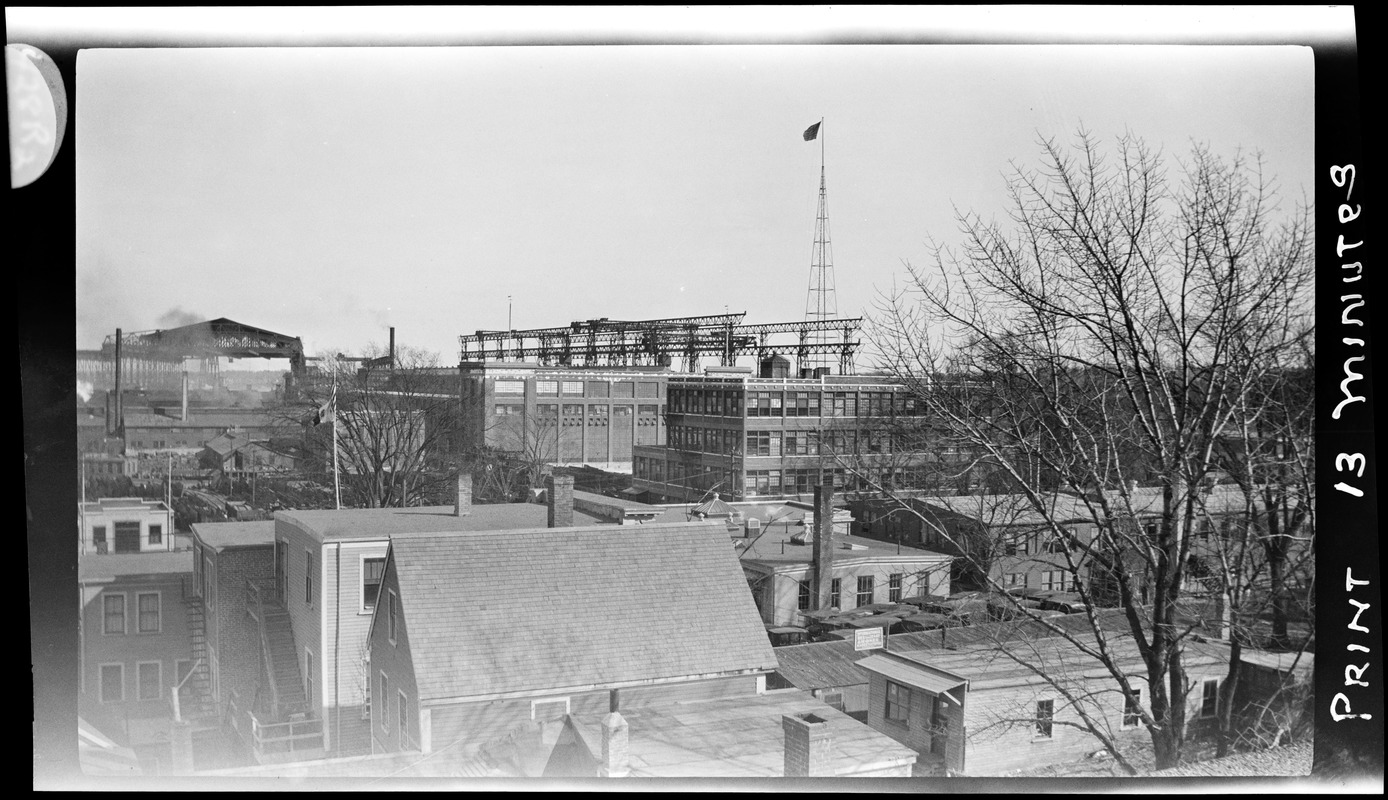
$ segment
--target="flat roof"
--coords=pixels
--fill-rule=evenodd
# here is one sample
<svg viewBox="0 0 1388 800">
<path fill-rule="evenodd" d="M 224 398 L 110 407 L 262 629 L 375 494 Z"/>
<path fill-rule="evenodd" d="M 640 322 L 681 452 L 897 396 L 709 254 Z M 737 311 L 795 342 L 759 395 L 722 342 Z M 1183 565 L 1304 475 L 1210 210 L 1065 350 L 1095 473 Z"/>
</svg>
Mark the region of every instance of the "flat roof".
<svg viewBox="0 0 1388 800">
<path fill-rule="evenodd" d="M 193 569 L 192 550 L 176 550 L 142 553 L 87 554 L 79 554 L 78 563 L 79 583 L 108 583 L 122 577 L 137 576 L 173 575 L 183 573 L 191 573 Z"/>
<path fill-rule="evenodd" d="M 149 512 L 167 513 L 168 507 L 160 500 L 149 500 L 137 497 L 107 497 L 79 504 L 79 509 L 86 513 L 101 513 L 115 511 L 141 510 Z"/>
<path fill-rule="evenodd" d="M 508 503 L 504 504 L 473 504 L 468 514 L 455 517 L 453 505 L 401 508 L 279 511 L 275 513 L 276 520 L 284 520 L 321 539 L 360 539 L 383 538 L 402 533 L 495 531 L 543 528 L 548 525 L 548 509 L 546 505 L 530 503 Z M 574 526 L 597 525 L 604 521 L 575 509 L 573 513 Z"/>
<path fill-rule="evenodd" d="M 192 527 L 197 539 L 200 543 L 217 551 L 244 547 L 273 546 L 275 535 L 275 524 L 273 520 L 228 522 L 214 522 L 194 523 Z"/>
<path fill-rule="evenodd" d="M 840 776 L 915 763 L 917 752 L 797 689 L 731 698 L 619 709 L 629 726 L 628 752 L 632 777 L 690 778 L 695 777 L 784 777 L 784 735 L 782 716 L 813 714 L 828 723 L 833 773 Z"/>
<path fill-rule="evenodd" d="M 733 539 L 734 541 L 751 543 L 739 549 L 743 563 L 759 563 L 773 567 L 810 565 L 813 549 L 813 535 L 809 536 L 805 545 L 792 542 L 793 535 L 812 531 L 811 526 L 779 521 L 763 528 L 760 538 Z M 833 559 L 835 563 L 847 563 L 865 560 L 874 560 L 948 562 L 952 560 L 951 556 L 921 548 L 895 544 L 856 536 L 833 534 Z"/>
</svg>

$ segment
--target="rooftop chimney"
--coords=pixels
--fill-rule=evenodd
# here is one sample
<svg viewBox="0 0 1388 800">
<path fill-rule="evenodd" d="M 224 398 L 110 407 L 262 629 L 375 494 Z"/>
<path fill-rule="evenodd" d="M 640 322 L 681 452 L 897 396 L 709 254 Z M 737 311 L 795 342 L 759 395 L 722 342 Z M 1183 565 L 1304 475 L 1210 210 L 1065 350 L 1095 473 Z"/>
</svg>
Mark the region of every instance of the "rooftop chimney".
<svg viewBox="0 0 1388 800">
<path fill-rule="evenodd" d="M 811 565 L 811 588 L 814 601 L 812 605 L 815 610 L 829 607 L 833 560 L 832 541 L 833 522 L 832 485 L 821 485 L 814 488 L 814 532 Z"/>
<path fill-rule="evenodd" d="M 573 477 L 549 475 L 546 479 L 548 510 L 548 528 L 573 527 Z"/>
<path fill-rule="evenodd" d="M 600 777 L 625 777 L 629 775 L 628 740 L 628 724 L 618 711 L 613 710 L 601 720 L 601 752 Z"/>
<path fill-rule="evenodd" d="M 470 473 L 465 471 L 460 471 L 456 478 L 456 491 L 454 515 L 460 517 L 470 514 L 472 503 L 472 477 Z"/>
<path fill-rule="evenodd" d="M 825 777 L 834 775 L 831 760 L 831 737 L 827 720 L 810 713 L 793 715 L 783 715 L 782 720 L 784 736 L 784 777 Z"/>
<path fill-rule="evenodd" d="M 189 380 L 186 368 L 182 373 L 182 379 L 181 383 L 182 391 L 181 396 L 182 396 L 180 420 L 187 421 L 188 417 L 188 402 Z"/>
</svg>

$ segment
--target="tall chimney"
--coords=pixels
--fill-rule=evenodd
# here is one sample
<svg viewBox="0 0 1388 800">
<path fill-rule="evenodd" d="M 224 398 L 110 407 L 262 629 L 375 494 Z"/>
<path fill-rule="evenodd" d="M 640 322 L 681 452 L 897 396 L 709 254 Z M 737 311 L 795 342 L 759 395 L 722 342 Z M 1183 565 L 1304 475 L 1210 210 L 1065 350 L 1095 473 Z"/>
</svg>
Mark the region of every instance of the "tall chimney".
<svg viewBox="0 0 1388 800">
<path fill-rule="evenodd" d="M 784 777 L 830 777 L 834 775 L 831 759 L 831 737 L 827 720 L 810 713 L 794 715 L 782 715 L 784 739 Z"/>
<path fill-rule="evenodd" d="M 456 478 L 456 491 L 454 515 L 460 517 L 470 514 L 472 503 L 472 477 L 470 472 L 460 471 Z"/>
<path fill-rule="evenodd" d="M 182 393 L 181 412 L 180 419 L 187 422 L 188 416 L 188 402 L 189 380 L 186 368 L 182 373 Z"/>
<path fill-rule="evenodd" d="M 620 713 L 614 710 L 604 717 L 601 722 L 601 754 L 600 777 L 626 777 L 630 773 L 628 753 L 628 724 Z"/>
<path fill-rule="evenodd" d="M 548 528 L 573 527 L 573 477 L 551 475 L 546 478 L 548 506 Z"/>
<path fill-rule="evenodd" d="M 396 364 L 395 328 L 392 325 L 389 329 L 389 358 L 390 356 L 389 369 L 394 372 Z"/>
<path fill-rule="evenodd" d="M 115 370 L 114 390 L 115 398 L 115 419 L 113 433 L 119 434 L 123 432 L 123 408 L 121 388 L 121 373 L 122 369 L 121 352 L 122 329 L 116 328 L 114 356 Z"/>
<path fill-rule="evenodd" d="M 105 431 L 108 436 L 114 434 L 113 391 L 107 390 L 105 396 Z"/>
<path fill-rule="evenodd" d="M 814 601 L 813 608 L 817 610 L 830 607 L 830 596 L 833 554 L 832 545 L 832 485 L 821 485 L 814 488 L 814 510 L 815 516 L 811 568 L 811 588 Z"/>
</svg>

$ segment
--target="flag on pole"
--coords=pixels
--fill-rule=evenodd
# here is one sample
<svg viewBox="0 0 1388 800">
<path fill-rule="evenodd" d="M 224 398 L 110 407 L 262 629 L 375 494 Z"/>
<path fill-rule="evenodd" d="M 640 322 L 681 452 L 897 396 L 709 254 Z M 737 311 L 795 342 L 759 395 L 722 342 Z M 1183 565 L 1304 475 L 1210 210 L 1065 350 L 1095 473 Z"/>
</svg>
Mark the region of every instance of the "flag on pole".
<svg viewBox="0 0 1388 800">
<path fill-rule="evenodd" d="M 803 135 L 805 141 L 811 141 L 816 139 L 820 127 L 823 121 L 814 124 L 805 130 Z"/>
<path fill-rule="evenodd" d="M 316 426 L 325 423 L 334 421 L 335 411 L 335 388 L 334 392 L 327 402 L 317 409 L 312 416 L 311 425 Z"/>
</svg>

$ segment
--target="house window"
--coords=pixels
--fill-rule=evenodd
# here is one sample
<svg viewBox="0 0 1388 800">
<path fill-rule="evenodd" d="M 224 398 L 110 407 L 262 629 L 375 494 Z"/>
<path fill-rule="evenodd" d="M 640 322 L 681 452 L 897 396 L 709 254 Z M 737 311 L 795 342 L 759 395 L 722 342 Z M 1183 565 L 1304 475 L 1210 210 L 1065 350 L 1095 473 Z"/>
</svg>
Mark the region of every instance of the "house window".
<svg viewBox="0 0 1388 800">
<path fill-rule="evenodd" d="M 1035 709 L 1035 737 L 1041 739 L 1051 739 L 1053 734 L 1054 701 L 1048 699 L 1037 701 Z"/>
<path fill-rule="evenodd" d="M 106 594 L 103 599 L 104 617 L 103 632 L 108 635 L 122 635 L 126 633 L 126 598 L 124 594 Z"/>
<path fill-rule="evenodd" d="M 907 687 L 888 680 L 886 684 L 886 693 L 885 716 L 886 720 L 904 725 L 908 724 L 910 711 L 911 695 L 911 690 Z"/>
<path fill-rule="evenodd" d="M 856 604 L 860 607 L 870 605 L 874 602 L 874 576 L 868 575 L 857 577 L 857 584 Z"/>
<path fill-rule="evenodd" d="M 106 526 L 105 525 L 94 526 L 92 530 L 93 534 L 93 542 L 98 552 L 104 551 L 107 543 L 106 532 Z"/>
<path fill-rule="evenodd" d="M 393 645 L 396 641 L 397 635 L 397 598 L 394 591 L 387 590 L 388 596 L 388 639 Z"/>
<path fill-rule="evenodd" d="M 903 593 L 903 581 L 904 575 L 901 573 L 894 573 L 889 576 L 889 591 L 888 602 L 897 603 L 901 601 Z"/>
<path fill-rule="evenodd" d="M 1007 573 L 1004 577 L 1004 586 L 1009 588 L 1016 587 L 1025 587 L 1025 575 L 1022 573 Z"/>
<path fill-rule="evenodd" d="M 831 585 L 829 603 L 831 607 L 839 607 L 841 600 L 841 579 L 831 579 Z"/>
<path fill-rule="evenodd" d="M 1214 717 L 1218 712 L 1219 689 L 1220 682 L 1218 678 L 1208 678 L 1203 680 L 1200 713 L 1201 718 Z"/>
<path fill-rule="evenodd" d="M 1131 693 L 1132 697 L 1124 697 L 1124 708 L 1122 722 L 1122 728 L 1136 728 L 1141 722 L 1140 708 L 1141 704 L 1141 687 L 1133 687 Z"/>
<path fill-rule="evenodd" d="M 312 651 L 305 649 L 304 677 L 305 696 L 306 702 L 310 708 L 314 706 L 314 680 L 315 676 L 314 667 L 314 657 Z"/>
<path fill-rule="evenodd" d="M 809 610 L 811 605 L 811 594 L 810 581 L 801 579 L 798 583 L 798 589 L 797 608 L 801 611 Z"/>
<path fill-rule="evenodd" d="M 1067 591 L 1068 582 L 1067 579 L 1067 572 L 1063 570 L 1050 570 L 1043 571 L 1041 588 L 1045 591 Z"/>
<path fill-rule="evenodd" d="M 407 732 L 408 704 L 406 695 L 402 692 L 398 692 L 398 704 L 397 713 L 398 731 L 403 740 Z"/>
<path fill-rule="evenodd" d="M 115 703 L 124 701 L 123 688 L 123 672 L 124 668 L 122 664 L 105 664 L 100 667 L 100 702 L 105 703 Z"/>
<path fill-rule="evenodd" d="M 148 531 L 149 529 L 148 540 L 150 545 L 158 545 L 162 544 L 162 525 L 149 525 Z"/>
<path fill-rule="evenodd" d="M 389 679 L 384 671 L 379 674 L 379 684 L 380 690 L 378 695 L 381 699 L 380 719 L 380 723 L 382 731 L 389 731 L 388 696 Z"/>
<path fill-rule="evenodd" d="M 137 666 L 137 695 L 139 700 L 159 700 L 162 692 L 162 664 L 158 662 L 139 662 Z"/>
<path fill-rule="evenodd" d="M 194 661 L 190 659 L 178 659 L 176 662 L 176 685 L 181 686 L 188 677 L 193 668 Z"/>
<path fill-rule="evenodd" d="M 312 552 L 305 550 L 305 559 L 304 588 L 305 586 L 304 603 L 312 607 L 313 601 L 314 569 L 314 557 Z"/>
<path fill-rule="evenodd" d="M 362 564 L 362 609 L 363 613 L 369 612 L 374 609 L 379 592 L 385 569 L 385 557 L 379 558 L 364 558 Z"/>
<path fill-rule="evenodd" d="M 141 633 L 158 633 L 161 629 L 160 593 L 142 593 L 137 596 L 137 630 Z"/>
</svg>

